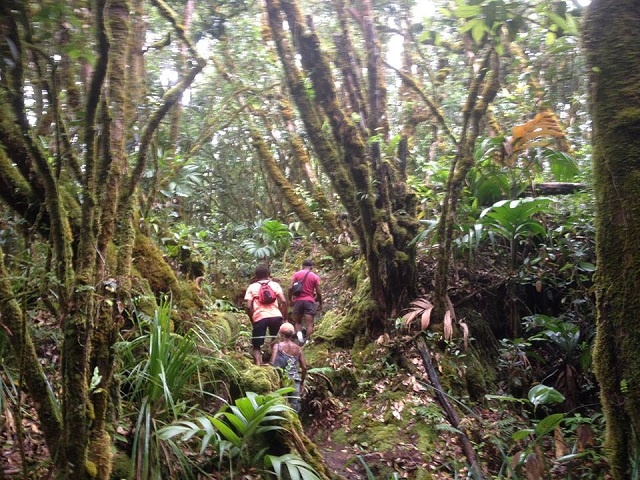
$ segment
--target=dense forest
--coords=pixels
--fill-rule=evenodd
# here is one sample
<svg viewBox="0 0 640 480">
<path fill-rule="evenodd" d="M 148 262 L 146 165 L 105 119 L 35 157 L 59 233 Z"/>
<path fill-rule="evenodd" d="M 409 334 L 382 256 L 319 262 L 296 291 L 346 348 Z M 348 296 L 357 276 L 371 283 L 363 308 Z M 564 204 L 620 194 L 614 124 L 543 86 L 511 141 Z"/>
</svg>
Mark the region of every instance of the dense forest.
<svg viewBox="0 0 640 480">
<path fill-rule="evenodd" d="M 354 480 L 486 478 L 640 479 L 640 323 L 640 249 L 639 166 L 640 150 L 640 9 L 634 0 L 97 0 L 1 0 L 0 15 L 0 479 L 255 479 Z M 266 267 L 285 293 L 276 301 L 286 320 L 294 315 L 283 299 L 306 258 L 312 260 L 321 293 L 312 336 L 300 345 L 307 367 L 298 408 L 293 408 L 294 385 L 282 369 L 271 366 L 273 335 L 256 348 L 249 287 Z"/>
</svg>

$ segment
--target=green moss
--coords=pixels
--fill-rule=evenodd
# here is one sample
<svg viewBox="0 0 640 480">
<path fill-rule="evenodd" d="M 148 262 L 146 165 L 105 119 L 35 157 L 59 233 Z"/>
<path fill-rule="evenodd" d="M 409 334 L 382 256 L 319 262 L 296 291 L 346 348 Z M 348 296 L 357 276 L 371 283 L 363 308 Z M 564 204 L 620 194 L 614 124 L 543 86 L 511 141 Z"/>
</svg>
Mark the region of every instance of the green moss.
<svg viewBox="0 0 640 480">
<path fill-rule="evenodd" d="M 329 344 L 325 343 L 314 343 L 305 348 L 305 357 L 306 361 L 310 368 L 328 365 L 330 361 L 330 353 Z"/>
<path fill-rule="evenodd" d="M 149 288 L 146 294 L 142 293 L 133 297 L 133 301 L 136 309 L 136 311 L 140 312 L 151 318 L 153 318 L 155 312 L 159 308 L 155 297 L 151 293 Z M 147 281 L 142 281 L 145 283 Z"/>
<path fill-rule="evenodd" d="M 358 339 L 352 350 L 352 360 L 356 369 L 365 372 L 371 372 L 373 366 L 380 358 L 376 351 L 378 347 L 374 343 L 366 341 L 365 339 Z M 375 370 L 379 370 L 377 366 L 374 366 Z"/>
<path fill-rule="evenodd" d="M 238 333 L 239 329 L 239 321 L 233 313 L 229 312 L 213 312 L 204 322 L 202 326 L 218 343 L 221 346 L 229 344 Z"/>
<path fill-rule="evenodd" d="M 108 433 L 102 432 L 97 435 L 96 437 L 91 439 L 91 444 L 89 454 L 90 461 L 96 470 L 96 474 L 92 476 L 102 479 L 111 477 L 113 462 L 113 451 L 111 447 L 112 439 Z"/>
<path fill-rule="evenodd" d="M 377 311 L 378 307 L 371 297 L 369 279 L 366 273 L 366 263 L 360 259 L 354 263 L 348 272 L 347 279 L 354 289 L 353 295 L 347 301 L 346 310 L 333 310 L 325 313 L 316 328 L 314 335 L 339 347 L 351 347 L 359 336 L 365 332 L 368 319 Z"/>
<path fill-rule="evenodd" d="M 496 371 L 488 365 L 482 363 L 475 349 L 471 349 L 467 352 L 466 361 L 466 373 L 465 377 L 467 390 L 471 399 L 475 401 L 483 398 L 486 393 L 494 390 L 492 385 L 496 380 Z"/>
<path fill-rule="evenodd" d="M 193 280 L 183 281 L 185 280 L 179 282 L 179 294 L 178 296 L 180 300 L 178 305 L 180 308 L 192 311 L 201 309 L 204 307 L 204 303 L 197 286 Z"/>
<path fill-rule="evenodd" d="M 254 365 L 248 358 L 244 364 L 244 368 L 238 370 L 238 386 L 243 395 L 247 392 L 254 392 L 260 394 L 265 394 L 273 391 L 280 387 L 280 378 L 275 369 L 268 366 L 263 366 L 259 367 Z"/>
<path fill-rule="evenodd" d="M 314 332 L 314 336 L 323 340 L 339 346 L 350 346 L 353 342 L 359 330 L 358 324 L 358 320 L 355 316 L 346 315 L 340 312 L 330 311 L 323 315 L 322 319 L 316 326 Z"/>
<path fill-rule="evenodd" d="M 112 468 L 110 478 L 112 480 L 120 480 L 129 478 L 132 470 L 132 464 L 131 460 L 128 455 L 121 451 L 117 451 L 113 454 L 112 461 Z"/>
<path fill-rule="evenodd" d="M 87 460 L 85 464 L 85 470 L 87 474 L 90 478 L 95 478 L 98 472 L 97 471 L 97 467 L 95 463 L 89 460 Z"/>
<path fill-rule="evenodd" d="M 382 451 L 394 450 L 400 443 L 406 442 L 416 446 L 427 457 L 431 455 L 434 445 L 437 445 L 438 432 L 434 423 L 415 414 L 412 404 L 406 403 L 399 415 L 400 419 L 393 415 L 391 407 L 394 403 L 406 398 L 406 392 L 389 392 L 386 398 L 382 400 L 377 394 L 374 401 L 377 408 L 372 410 L 371 400 L 356 400 L 352 405 L 352 434 L 345 434 L 347 443 L 356 443 L 362 445 L 371 450 Z"/>
<path fill-rule="evenodd" d="M 158 298 L 163 294 L 172 294 L 175 303 L 179 303 L 181 290 L 177 279 L 172 269 L 164 259 L 161 252 L 151 239 L 140 234 L 136 236 L 133 251 L 133 265 L 143 278 L 147 280 L 152 291 Z"/>
<path fill-rule="evenodd" d="M 399 251 L 397 251 L 396 254 L 396 258 L 399 263 L 405 263 L 409 261 L 410 259 L 410 255 L 407 254 L 407 253 Z"/>
</svg>

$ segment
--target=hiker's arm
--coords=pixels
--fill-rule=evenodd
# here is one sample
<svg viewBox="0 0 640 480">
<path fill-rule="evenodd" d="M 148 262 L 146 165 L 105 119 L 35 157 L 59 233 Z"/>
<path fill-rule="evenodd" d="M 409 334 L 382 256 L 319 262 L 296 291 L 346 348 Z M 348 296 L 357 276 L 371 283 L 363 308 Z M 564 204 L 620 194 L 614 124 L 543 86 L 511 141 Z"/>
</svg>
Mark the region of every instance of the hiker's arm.
<svg viewBox="0 0 640 480">
<path fill-rule="evenodd" d="M 304 383 L 306 376 L 307 370 L 307 366 L 303 350 L 302 352 L 302 348 L 300 351 L 300 355 L 299 359 L 301 370 L 301 383 Z"/>
<path fill-rule="evenodd" d="M 318 283 L 315 288 L 315 298 L 318 305 L 318 307 L 321 311 L 322 307 L 323 301 L 319 283 Z"/>
<path fill-rule="evenodd" d="M 245 300 L 245 310 L 251 320 L 253 320 L 253 299 L 249 299 Z"/>
<path fill-rule="evenodd" d="M 284 294 L 285 293 L 278 293 L 277 295 L 279 306 L 280 311 L 282 315 L 282 318 L 286 320 L 288 316 L 287 313 L 287 300 Z"/>
<path fill-rule="evenodd" d="M 269 363 L 273 366 L 275 363 L 276 358 L 277 354 L 278 344 L 276 343 L 274 343 L 272 347 L 272 351 L 271 356 Z"/>
</svg>

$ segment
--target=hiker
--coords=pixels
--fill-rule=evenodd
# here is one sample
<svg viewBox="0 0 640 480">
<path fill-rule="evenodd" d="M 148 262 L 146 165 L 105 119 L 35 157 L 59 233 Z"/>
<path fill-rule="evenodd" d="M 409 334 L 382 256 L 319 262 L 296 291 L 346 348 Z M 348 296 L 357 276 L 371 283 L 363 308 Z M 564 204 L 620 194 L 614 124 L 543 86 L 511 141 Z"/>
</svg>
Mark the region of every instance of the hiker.
<svg viewBox="0 0 640 480">
<path fill-rule="evenodd" d="M 285 322 L 280 326 L 279 331 L 281 341 L 273 345 L 270 363 L 276 368 L 281 368 L 286 375 L 292 380 L 295 391 L 293 396 L 289 400 L 291 406 L 296 412 L 300 412 L 301 406 L 300 396 L 307 371 L 307 366 L 302 348 L 296 344 L 293 340 L 295 336 L 295 331 L 294 327 L 291 323 Z"/>
<path fill-rule="evenodd" d="M 256 266 L 255 275 L 255 281 L 249 285 L 245 293 L 245 310 L 251 319 L 253 327 L 252 332 L 252 353 L 255 364 L 259 366 L 262 365 L 262 359 L 261 348 L 265 341 L 267 330 L 271 336 L 275 337 L 281 324 L 287 315 L 287 301 L 281 286 L 269 278 L 270 274 L 269 268 L 263 264 Z"/>
<path fill-rule="evenodd" d="M 319 276 L 312 271 L 314 263 L 309 259 L 305 259 L 302 264 L 302 269 L 294 273 L 288 292 L 288 297 L 293 306 L 292 311 L 292 316 L 298 341 L 301 345 L 311 338 L 314 325 L 314 318 L 317 312 L 322 310 L 322 295 L 320 289 L 320 281 Z M 304 318 L 304 326 L 301 324 Z"/>
</svg>

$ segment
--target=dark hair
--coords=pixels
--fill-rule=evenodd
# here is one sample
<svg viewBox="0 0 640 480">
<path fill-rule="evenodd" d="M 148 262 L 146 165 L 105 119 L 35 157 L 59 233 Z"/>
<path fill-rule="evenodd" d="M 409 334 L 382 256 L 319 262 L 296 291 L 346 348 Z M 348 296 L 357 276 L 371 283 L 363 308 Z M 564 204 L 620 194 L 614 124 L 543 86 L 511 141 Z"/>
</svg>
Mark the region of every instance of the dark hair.
<svg viewBox="0 0 640 480">
<path fill-rule="evenodd" d="M 256 267 L 255 272 L 255 276 L 259 279 L 265 279 L 269 277 L 270 273 L 269 267 L 268 266 L 263 264 L 260 264 Z"/>
<path fill-rule="evenodd" d="M 302 264 L 303 267 L 313 266 L 314 264 L 314 262 L 310 259 L 305 259 Z"/>
</svg>

